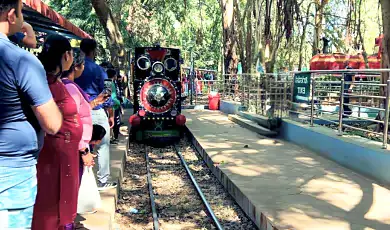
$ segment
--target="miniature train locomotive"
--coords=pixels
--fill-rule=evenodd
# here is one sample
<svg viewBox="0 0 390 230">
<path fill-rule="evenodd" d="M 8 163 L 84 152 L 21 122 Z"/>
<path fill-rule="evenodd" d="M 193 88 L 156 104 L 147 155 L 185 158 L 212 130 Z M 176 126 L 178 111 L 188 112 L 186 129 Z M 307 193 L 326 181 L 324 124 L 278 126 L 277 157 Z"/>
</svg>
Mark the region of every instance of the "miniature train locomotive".
<svg viewBox="0 0 390 230">
<path fill-rule="evenodd" d="M 134 98 L 134 113 L 129 119 L 130 128 L 129 133 L 132 140 L 140 141 L 163 142 L 179 139 L 183 131 L 186 120 L 185 116 L 181 114 L 181 89 L 180 50 L 172 48 L 164 48 L 157 45 L 154 47 L 139 47 L 135 49 L 133 76 Z"/>
</svg>

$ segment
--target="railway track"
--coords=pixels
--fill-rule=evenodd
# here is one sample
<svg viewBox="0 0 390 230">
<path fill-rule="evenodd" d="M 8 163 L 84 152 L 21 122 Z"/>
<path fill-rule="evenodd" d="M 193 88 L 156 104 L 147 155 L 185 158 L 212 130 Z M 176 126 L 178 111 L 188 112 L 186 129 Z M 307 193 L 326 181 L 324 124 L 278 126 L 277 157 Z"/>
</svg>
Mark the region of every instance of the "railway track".
<svg viewBox="0 0 390 230">
<path fill-rule="evenodd" d="M 145 145 L 145 156 L 147 172 L 147 178 L 149 194 L 153 220 L 153 230 L 160 230 L 159 215 L 163 219 L 172 219 L 172 214 L 177 216 L 173 218 L 180 218 L 196 220 L 198 215 L 199 220 L 204 220 L 202 221 L 194 221 L 206 228 L 210 224 L 204 222 L 205 217 L 198 209 L 203 209 L 213 224 L 213 229 L 223 230 L 223 228 L 218 220 L 206 198 L 191 172 L 190 168 L 176 145 L 172 145 L 162 149 L 156 149 Z M 167 185 L 160 181 L 159 182 L 160 184 L 153 187 L 153 183 L 152 175 L 159 177 L 159 175 L 164 175 L 164 170 L 176 171 L 179 176 L 186 181 L 184 184 L 178 185 L 181 187 L 181 191 L 187 190 L 192 188 L 196 191 L 194 193 L 172 194 L 173 196 L 177 195 L 179 196 L 183 195 L 188 197 L 173 197 L 170 199 L 178 200 L 183 199 L 184 202 L 190 202 L 185 204 L 185 208 L 183 210 L 183 204 L 180 204 L 181 209 L 178 213 L 177 207 L 169 201 L 163 201 L 165 195 L 160 193 L 160 189 L 164 189 Z M 184 170 L 187 177 L 187 179 L 183 178 Z M 160 200 L 156 205 L 156 199 Z M 166 191 L 162 191 L 166 196 Z M 167 204 L 166 208 L 163 204 Z M 170 212 L 175 209 L 176 211 Z M 168 191 L 172 191 L 169 188 Z"/>
<path fill-rule="evenodd" d="M 227 192 L 204 162 L 202 158 L 193 147 L 188 139 L 184 138 L 175 146 L 170 146 L 163 148 L 148 147 L 139 143 L 129 143 L 129 149 L 123 183 L 121 189 L 116 218 L 122 230 L 142 230 L 146 229 L 173 230 L 179 229 L 188 230 L 222 229 L 229 230 L 257 230 L 255 224 L 247 217 L 234 200 Z M 197 190 L 203 191 L 203 199 L 208 201 L 219 222 L 219 227 L 212 221 L 212 217 Z M 193 177 L 197 183 L 197 189 L 192 182 Z M 187 167 L 183 166 L 182 159 L 186 161 Z M 187 172 L 188 168 L 192 175 L 192 180 Z M 176 152 L 181 152 L 181 157 Z"/>
</svg>

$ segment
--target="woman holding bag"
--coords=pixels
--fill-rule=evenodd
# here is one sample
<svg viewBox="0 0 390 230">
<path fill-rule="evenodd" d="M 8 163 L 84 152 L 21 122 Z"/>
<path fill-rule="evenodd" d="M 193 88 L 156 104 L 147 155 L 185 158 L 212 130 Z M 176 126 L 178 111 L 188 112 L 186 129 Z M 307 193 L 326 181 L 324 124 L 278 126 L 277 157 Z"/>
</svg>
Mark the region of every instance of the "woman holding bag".
<svg viewBox="0 0 390 230">
<path fill-rule="evenodd" d="M 82 168 L 84 168 L 81 181 L 78 200 L 77 213 L 82 214 L 90 214 L 95 213 L 100 205 L 101 200 L 100 199 L 100 194 L 98 190 L 92 167 L 86 165 Z M 89 142 L 92 147 L 101 143 L 102 140 L 106 134 L 106 130 L 102 126 L 95 124 L 93 127 L 92 137 L 90 142 Z M 80 229 L 83 224 L 77 223 L 79 227 Z"/>
<path fill-rule="evenodd" d="M 73 48 L 73 63 L 69 70 L 63 73 L 61 79 L 69 93 L 76 102 L 77 110 L 83 125 L 83 131 L 82 138 L 79 144 L 79 151 L 81 159 L 80 166 L 80 182 L 83 172 L 83 166 L 92 166 L 94 163 L 93 159 L 94 157 L 89 150 L 89 145 L 91 140 L 93 128 L 92 123 L 91 108 L 104 103 L 111 95 L 102 93 L 97 97 L 93 100 L 90 100 L 88 95 L 75 83 L 74 84 L 74 79 L 80 77 L 84 69 L 84 65 L 85 55 L 77 48 Z"/>
<path fill-rule="evenodd" d="M 63 123 L 61 129 L 57 134 L 53 135 L 46 134 L 43 147 L 38 160 L 37 169 L 38 189 L 34 211 L 32 227 L 33 230 L 74 230 L 73 222 L 76 215 L 79 185 L 79 143 L 82 138 L 83 128 L 82 122 L 77 110 L 77 106 L 75 102 L 60 79 L 61 74 L 70 68 L 73 62 L 73 57 L 71 45 L 65 37 L 58 35 L 49 35 L 43 46 L 42 52 L 38 56 L 45 68 L 50 90 L 55 101 L 63 115 Z"/>
</svg>

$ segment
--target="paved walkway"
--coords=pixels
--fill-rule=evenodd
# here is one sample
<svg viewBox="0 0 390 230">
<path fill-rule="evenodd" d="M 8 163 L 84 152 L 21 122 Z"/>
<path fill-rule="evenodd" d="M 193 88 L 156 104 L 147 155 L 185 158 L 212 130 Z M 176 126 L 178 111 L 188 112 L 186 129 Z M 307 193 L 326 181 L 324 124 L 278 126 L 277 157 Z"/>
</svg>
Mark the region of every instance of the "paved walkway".
<svg viewBox="0 0 390 230">
<path fill-rule="evenodd" d="M 332 230 L 347 229 L 360 230 L 377 229 L 390 230 L 390 191 L 371 180 L 299 146 L 276 139 L 267 138 L 245 129 L 228 120 L 228 116 L 216 111 L 202 110 L 204 111 L 184 110 L 183 114 L 187 117 L 187 126 L 202 147 L 214 163 L 253 205 L 256 210 L 246 210 L 245 200 L 239 197 L 237 201 L 250 216 L 255 212 L 260 212 L 268 218 L 277 229 L 318 230 Z M 268 227 L 264 229 L 272 229 Z"/>
</svg>

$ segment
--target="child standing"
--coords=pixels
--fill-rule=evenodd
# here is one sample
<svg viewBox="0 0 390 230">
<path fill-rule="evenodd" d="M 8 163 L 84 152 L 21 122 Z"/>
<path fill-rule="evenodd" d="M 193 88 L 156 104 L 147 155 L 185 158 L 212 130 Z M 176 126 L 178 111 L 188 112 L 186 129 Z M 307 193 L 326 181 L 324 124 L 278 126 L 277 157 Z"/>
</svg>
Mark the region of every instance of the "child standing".
<svg viewBox="0 0 390 230">
<path fill-rule="evenodd" d="M 111 68 L 110 67 L 107 71 L 108 78 L 112 80 L 112 92 L 111 96 L 113 101 L 114 119 L 113 136 L 112 140 L 109 142 L 112 144 L 118 144 L 119 140 L 118 141 L 119 135 L 119 131 L 121 123 L 121 107 L 120 96 L 118 91 L 117 72 L 115 69 Z"/>
</svg>

